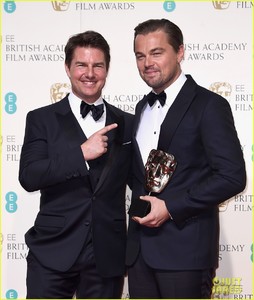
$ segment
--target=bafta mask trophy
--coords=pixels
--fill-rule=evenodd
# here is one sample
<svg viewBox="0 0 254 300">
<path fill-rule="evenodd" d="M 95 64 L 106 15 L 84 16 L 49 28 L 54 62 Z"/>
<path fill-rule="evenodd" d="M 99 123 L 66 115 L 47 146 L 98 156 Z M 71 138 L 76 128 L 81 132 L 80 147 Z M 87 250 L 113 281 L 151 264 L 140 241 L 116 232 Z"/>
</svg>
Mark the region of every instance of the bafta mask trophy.
<svg viewBox="0 0 254 300">
<path fill-rule="evenodd" d="M 145 165 L 145 187 L 149 194 L 153 193 L 157 194 L 161 192 L 165 188 L 172 176 L 175 170 L 177 164 L 173 155 L 165 152 L 161 150 L 156 150 L 154 149 L 150 151 L 147 161 Z M 132 203 L 128 212 L 130 216 L 134 216 L 143 217 L 150 212 L 150 203 L 151 202 L 139 199 L 133 199 Z"/>
</svg>

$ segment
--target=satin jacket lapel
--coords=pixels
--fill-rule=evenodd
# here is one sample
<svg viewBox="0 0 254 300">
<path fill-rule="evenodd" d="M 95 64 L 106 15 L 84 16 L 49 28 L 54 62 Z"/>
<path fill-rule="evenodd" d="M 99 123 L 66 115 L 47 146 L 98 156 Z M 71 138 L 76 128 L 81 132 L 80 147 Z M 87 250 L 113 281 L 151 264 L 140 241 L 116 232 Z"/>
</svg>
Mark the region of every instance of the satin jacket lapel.
<svg viewBox="0 0 254 300">
<path fill-rule="evenodd" d="M 134 159 L 135 167 L 138 166 L 135 169 L 141 172 L 140 176 L 142 176 L 143 177 L 145 173 L 145 170 L 142 158 L 138 144 L 136 139 L 136 135 L 142 111 L 146 103 L 146 96 L 137 104 L 136 108 L 134 121 L 133 132 L 133 139 L 132 137 L 133 143 L 133 147 L 135 155 L 134 154 Z"/>
<path fill-rule="evenodd" d="M 192 102 L 195 96 L 196 84 L 194 80 L 189 76 L 187 74 L 187 79 L 181 90 L 172 105 L 168 111 L 166 116 L 161 126 L 160 134 L 158 144 L 158 149 L 165 151 L 168 151 L 170 144 L 176 130 L 188 109 Z"/>
<path fill-rule="evenodd" d="M 106 125 L 112 124 L 113 123 L 117 123 L 118 127 L 108 132 L 108 143 L 110 147 L 108 148 L 110 149 L 107 155 L 106 163 L 102 171 L 99 181 L 96 186 L 94 193 L 95 193 L 102 187 L 105 180 L 111 168 L 112 162 L 117 155 L 123 142 L 124 128 L 124 123 L 123 116 L 118 115 L 105 100 L 104 102 L 106 109 L 107 114 L 106 121 Z"/>
<path fill-rule="evenodd" d="M 81 128 L 78 123 L 74 115 L 71 110 L 68 99 L 66 96 L 59 104 L 59 108 L 60 108 L 58 112 L 56 112 L 56 117 L 59 123 L 60 128 L 62 129 L 66 137 L 66 140 L 70 147 L 73 147 L 84 142 L 87 139 Z"/>
</svg>

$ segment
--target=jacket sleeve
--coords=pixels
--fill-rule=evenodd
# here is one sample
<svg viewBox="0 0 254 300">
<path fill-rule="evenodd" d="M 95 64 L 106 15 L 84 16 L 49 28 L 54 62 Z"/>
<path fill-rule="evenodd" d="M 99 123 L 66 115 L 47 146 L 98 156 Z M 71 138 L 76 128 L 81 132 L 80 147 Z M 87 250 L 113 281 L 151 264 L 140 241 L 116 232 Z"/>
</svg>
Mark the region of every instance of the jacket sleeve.
<svg viewBox="0 0 254 300">
<path fill-rule="evenodd" d="M 198 180 L 194 179 L 191 185 L 186 189 L 180 189 L 171 193 L 170 197 L 176 201 L 166 201 L 167 208 L 172 216 L 174 221 L 177 225 L 181 226 L 189 219 L 198 215 L 203 212 L 216 206 L 244 190 L 246 183 L 246 172 L 242 149 L 237 135 L 231 110 L 229 103 L 222 97 L 213 96 L 211 100 L 207 104 L 202 114 L 200 121 L 199 128 L 200 143 L 204 153 L 203 157 L 198 168 L 200 175 L 196 175 Z M 194 153 L 192 158 L 198 160 Z M 193 172 L 189 170 L 190 177 Z"/>
<path fill-rule="evenodd" d="M 52 152 L 52 145 L 49 145 L 50 127 L 45 124 L 47 121 L 47 116 L 43 115 L 43 116 L 35 111 L 27 113 L 26 125 L 24 141 L 21 153 L 19 173 L 19 179 L 20 183 L 24 189 L 30 192 L 45 188 L 56 184 L 63 183 L 68 180 L 81 176 L 86 175 L 88 171 L 81 151 L 80 144 L 72 148 L 64 147 L 59 147 Z"/>
</svg>

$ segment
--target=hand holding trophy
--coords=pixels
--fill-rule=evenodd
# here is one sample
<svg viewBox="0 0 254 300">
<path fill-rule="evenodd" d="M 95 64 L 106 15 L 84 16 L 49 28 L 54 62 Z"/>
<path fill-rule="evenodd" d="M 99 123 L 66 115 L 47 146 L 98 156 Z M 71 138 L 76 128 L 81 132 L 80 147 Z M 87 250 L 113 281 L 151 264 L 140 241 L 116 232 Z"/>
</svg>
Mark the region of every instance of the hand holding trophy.
<svg viewBox="0 0 254 300">
<path fill-rule="evenodd" d="M 160 193 L 165 188 L 172 176 L 175 170 L 177 163 L 173 155 L 165 152 L 161 150 L 156 150 L 154 149 L 150 151 L 147 161 L 145 165 L 145 187 L 149 194 L 154 193 Z M 151 208 L 150 202 L 144 200 L 138 199 L 134 199 L 132 202 L 128 213 L 130 216 L 134 216 L 143 217 L 149 213 Z"/>
</svg>

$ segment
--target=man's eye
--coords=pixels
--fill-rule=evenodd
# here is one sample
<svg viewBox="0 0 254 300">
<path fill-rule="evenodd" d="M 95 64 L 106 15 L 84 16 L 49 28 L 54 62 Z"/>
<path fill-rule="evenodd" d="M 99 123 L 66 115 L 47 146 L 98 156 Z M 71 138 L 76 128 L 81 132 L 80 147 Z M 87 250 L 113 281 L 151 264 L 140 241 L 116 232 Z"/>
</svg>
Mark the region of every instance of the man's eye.
<svg viewBox="0 0 254 300">
<path fill-rule="evenodd" d="M 142 55 L 136 55 L 136 59 L 139 60 L 143 59 L 145 57 Z"/>
</svg>

